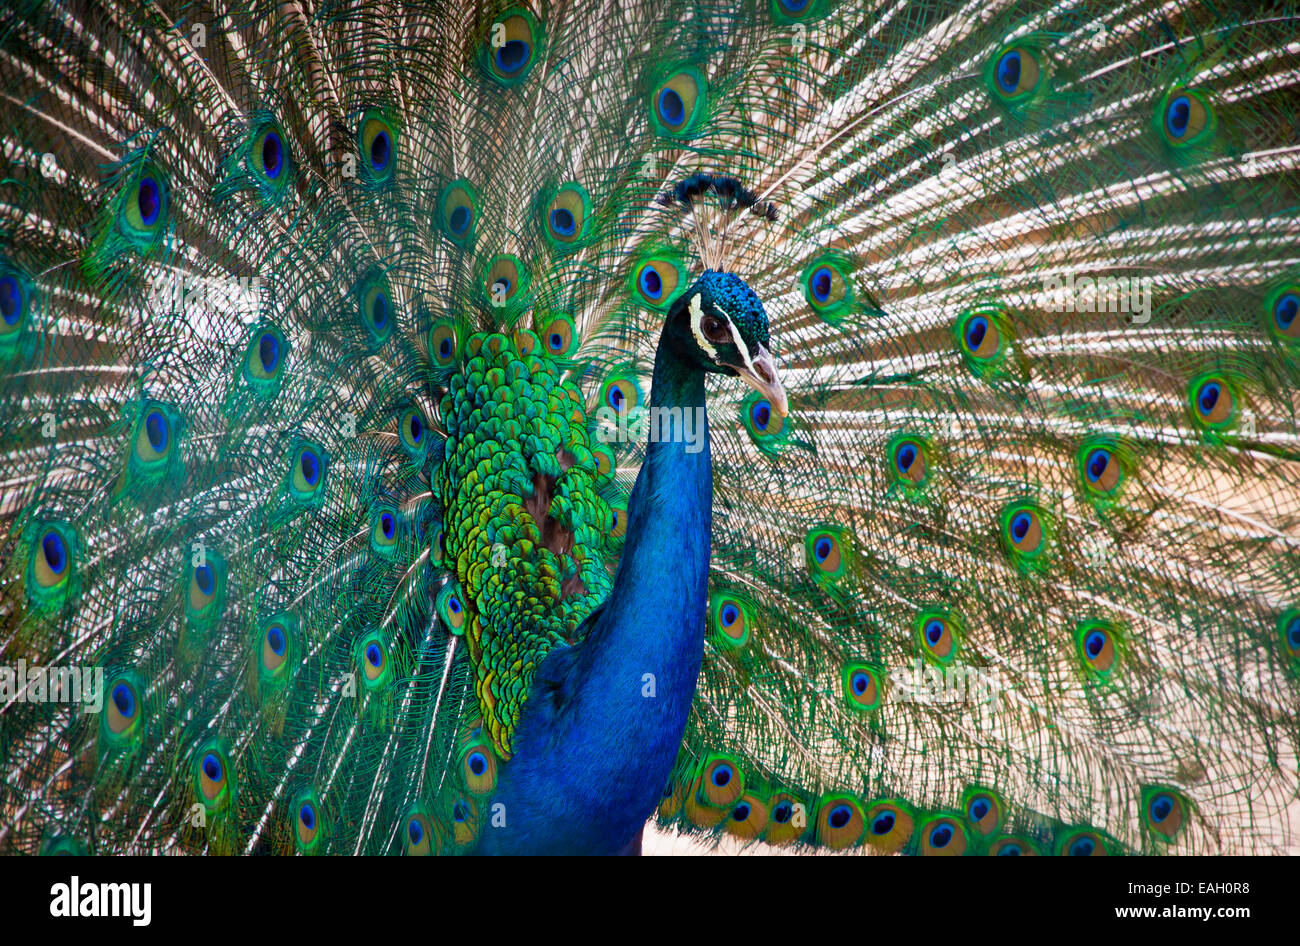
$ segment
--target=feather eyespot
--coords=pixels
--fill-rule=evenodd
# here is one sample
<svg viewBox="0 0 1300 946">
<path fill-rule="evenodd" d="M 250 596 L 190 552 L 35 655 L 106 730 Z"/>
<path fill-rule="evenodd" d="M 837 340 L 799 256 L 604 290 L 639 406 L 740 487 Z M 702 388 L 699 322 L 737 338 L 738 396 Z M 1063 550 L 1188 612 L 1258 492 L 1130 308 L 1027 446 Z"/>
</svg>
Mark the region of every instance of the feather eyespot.
<svg viewBox="0 0 1300 946">
<path fill-rule="evenodd" d="M 833 850 L 839 850 L 858 844 L 862 837 L 865 829 L 865 819 L 860 806 L 856 799 L 846 795 L 829 795 L 822 799 L 819 807 L 816 825 L 816 838 L 818 843 Z"/>
<path fill-rule="evenodd" d="M 316 505 L 323 499 L 325 482 L 328 466 L 327 457 L 323 450 L 314 444 L 299 444 L 292 450 L 288 478 L 288 489 L 290 497 L 296 502 L 308 506 Z"/>
<path fill-rule="evenodd" d="M 672 137 L 690 137 L 698 127 L 706 110 L 707 94 L 707 81 L 703 73 L 693 67 L 686 67 L 670 74 L 655 87 L 651 95 L 650 104 L 651 126 L 661 135 Z"/>
<path fill-rule="evenodd" d="M 1084 831 L 1067 835 L 1062 842 L 1060 848 L 1061 853 L 1072 857 L 1095 856 L 1105 856 L 1109 853 L 1106 846 L 1101 838 L 1096 832 Z"/>
<path fill-rule="evenodd" d="M 403 853 L 407 856 L 428 856 L 438 852 L 434 829 L 436 823 L 422 807 L 416 806 L 408 810 L 402 822 Z"/>
<path fill-rule="evenodd" d="M 840 527 L 830 526 L 823 526 L 809 531 L 805 539 L 805 557 L 814 577 L 835 581 L 848 576 L 852 559 L 847 531 Z"/>
<path fill-rule="evenodd" d="M 869 711 L 879 708 L 883 698 L 883 689 L 881 682 L 884 678 L 880 668 L 860 663 L 854 663 L 846 666 L 842 674 L 842 679 L 845 704 L 854 710 Z"/>
<path fill-rule="evenodd" d="M 1283 341 L 1290 343 L 1300 343 L 1300 287 L 1288 285 L 1272 292 L 1267 302 L 1267 310 L 1270 316 L 1270 326 L 1274 334 Z"/>
<path fill-rule="evenodd" d="M 522 7 L 515 7 L 506 10 L 490 25 L 482 47 L 480 62 L 488 77 L 503 87 L 522 83 L 538 61 L 540 49 L 544 41 L 542 27 L 530 10 Z"/>
<path fill-rule="evenodd" d="M 363 115 L 358 132 L 358 143 L 361 159 L 362 179 L 374 187 L 386 185 L 394 179 L 397 160 L 398 137 L 395 128 L 378 110 L 372 109 Z"/>
<path fill-rule="evenodd" d="M 725 648 L 741 648 L 748 642 L 753 620 L 753 606 L 747 598 L 728 591 L 714 593 L 711 597 L 709 610 L 711 634 L 710 638 L 716 644 Z"/>
<path fill-rule="evenodd" d="M 195 755 L 194 768 L 194 783 L 198 797 L 208 811 L 215 811 L 223 809 L 230 803 L 234 793 L 234 782 L 230 769 L 229 758 L 224 748 L 214 744 L 209 744 Z"/>
<path fill-rule="evenodd" d="M 460 765 L 461 780 L 465 788 L 470 794 L 478 796 L 488 795 L 495 790 L 497 782 L 497 765 L 495 755 L 486 744 L 473 744 L 462 753 Z"/>
<path fill-rule="evenodd" d="M 435 609 L 449 633 L 459 636 L 464 633 L 467 616 L 466 610 L 461 595 L 458 583 L 450 580 L 439 592 L 435 602 Z"/>
<path fill-rule="evenodd" d="M 895 482 L 908 490 L 923 486 L 929 481 L 929 470 L 927 458 L 929 451 L 929 444 L 919 437 L 903 434 L 892 438 L 888 447 L 888 453 L 890 460 L 890 473 Z"/>
<path fill-rule="evenodd" d="M 546 356 L 561 358 L 571 355 L 576 347 L 577 331 L 572 318 L 568 315 L 560 314 L 551 319 L 541 330 L 540 334 Z"/>
<path fill-rule="evenodd" d="M 61 528 L 49 527 L 38 539 L 33 557 L 33 573 L 36 581 L 42 590 L 53 589 L 65 583 L 69 578 L 71 556 L 69 543 Z"/>
<path fill-rule="evenodd" d="M 1211 374 L 1200 376 L 1192 381 L 1188 389 L 1188 395 L 1192 410 L 1192 415 L 1197 424 L 1209 430 L 1220 430 L 1230 427 L 1236 422 L 1238 415 L 1238 397 L 1233 385 L 1226 376 Z"/>
<path fill-rule="evenodd" d="M 991 792 L 974 788 L 965 792 L 965 806 L 966 814 L 973 828 L 981 835 L 987 837 L 997 832 L 1001 822 L 1002 805 L 998 796 Z"/>
<path fill-rule="evenodd" d="M 1214 110 L 1203 93 L 1193 89 L 1177 89 L 1164 96 L 1157 108 L 1156 119 L 1165 141 L 1176 150 L 1208 139 L 1213 135 L 1215 124 Z"/>
<path fill-rule="evenodd" d="M 968 843 L 966 830 L 959 820 L 949 817 L 942 817 L 925 826 L 921 833 L 921 855 L 926 856 L 958 856 L 965 853 Z"/>
<path fill-rule="evenodd" d="M 849 311 L 854 300 L 854 294 L 848 259 L 838 254 L 828 254 L 813 260 L 804 270 L 801 280 L 805 299 L 811 308 L 825 321 L 835 324 Z"/>
<path fill-rule="evenodd" d="M 955 615 L 935 610 L 926 610 L 919 615 L 916 626 L 918 638 L 924 654 L 928 657 L 940 663 L 951 663 L 960 649 L 962 627 Z"/>
<path fill-rule="evenodd" d="M 366 689 L 373 691 L 381 689 L 391 683 L 395 676 L 392 664 L 392 659 L 387 645 L 380 635 L 380 631 L 373 631 L 361 639 L 356 646 L 356 664 L 359 668 L 362 682 Z"/>
<path fill-rule="evenodd" d="M 138 686 L 132 675 L 112 681 L 108 687 L 109 698 L 106 702 L 102 720 L 101 732 L 111 745 L 120 746 L 124 741 L 138 734 L 141 724 L 142 714 L 140 704 Z"/>
<path fill-rule="evenodd" d="M 1031 98 L 1041 88 L 1046 76 L 1042 55 L 1037 49 L 1022 44 L 1003 49 L 993 60 L 990 72 L 991 86 L 997 98 L 1010 105 L 1016 105 Z"/>
<path fill-rule="evenodd" d="M 735 760 L 725 756 L 713 756 L 706 761 L 701 774 L 697 800 L 700 804 L 714 808 L 728 808 L 736 802 L 744 792 L 744 777 Z"/>
<path fill-rule="evenodd" d="M 1160 786 L 1146 786 L 1143 790 L 1143 816 L 1148 830 L 1159 839 L 1167 841 L 1177 837 L 1186 821 L 1187 815 L 1187 804 L 1181 794 L 1171 789 Z"/>
<path fill-rule="evenodd" d="M 902 850 L 910 841 L 913 833 L 914 821 L 912 816 L 901 802 L 889 801 L 880 801 L 869 806 L 866 815 L 866 829 L 865 842 L 880 853 L 895 853 Z"/>
<path fill-rule="evenodd" d="M 1026 571 L 1045 567 L 1052 534 L 1052 525 L 1044 511 L 1033 502 L 1016 502 L 1005 507 L 999 517 L 1000 537 L 1004 549 L 1015 564 Z"/>
<path fill-rule="evenodd" d="M 30 290 L 26 279 L 20 275 L 0 256 L 0 344 L 13 339 L 26 322 L 30 304 Z"/>
<path fill-rule="evenodd" d="M 454 324 L 447 319 L 434 324 L 431 328 L 429 334 L 429 351 L 432 362 L 439 368 L 446 368 L 455 365 L 458 347 L 457 333 Z"/>
</svg>

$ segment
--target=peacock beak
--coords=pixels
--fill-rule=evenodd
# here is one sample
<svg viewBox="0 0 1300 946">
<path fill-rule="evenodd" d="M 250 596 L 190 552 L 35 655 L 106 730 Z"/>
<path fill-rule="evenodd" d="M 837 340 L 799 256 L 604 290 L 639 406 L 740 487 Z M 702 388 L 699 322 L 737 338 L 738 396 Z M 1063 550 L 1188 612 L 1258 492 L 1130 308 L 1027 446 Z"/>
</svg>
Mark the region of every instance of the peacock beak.
<svg viewBox="0 0 1300 946">
<path fill-rule="evenodd" d="M 740 377 L 769 400 L 773 411 L 779 416 L 784 417 L 788 412 L 788 401 L 786 393 L 778 377 L 773 356 L 765 347 L 759 346 L 757 356 L 750 361 L 752 371 L 743 369 L 738 371 Z"/>
</svg>

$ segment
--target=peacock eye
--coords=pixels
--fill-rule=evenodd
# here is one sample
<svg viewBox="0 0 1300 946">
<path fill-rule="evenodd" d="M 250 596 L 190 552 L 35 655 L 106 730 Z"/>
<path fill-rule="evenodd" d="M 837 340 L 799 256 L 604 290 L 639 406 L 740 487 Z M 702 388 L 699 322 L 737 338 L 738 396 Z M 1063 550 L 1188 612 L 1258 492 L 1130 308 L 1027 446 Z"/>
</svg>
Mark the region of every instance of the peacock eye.
<svg viewBox="0 0 1300 946">
<path fill-rule="evenodd" d="M 711 316 L 705 316 L 701 323 L 701 328 L 706 338 L 712 342 L 724 342 L 729 340 L 729 334 L 725 320 Z"/>
</svg>

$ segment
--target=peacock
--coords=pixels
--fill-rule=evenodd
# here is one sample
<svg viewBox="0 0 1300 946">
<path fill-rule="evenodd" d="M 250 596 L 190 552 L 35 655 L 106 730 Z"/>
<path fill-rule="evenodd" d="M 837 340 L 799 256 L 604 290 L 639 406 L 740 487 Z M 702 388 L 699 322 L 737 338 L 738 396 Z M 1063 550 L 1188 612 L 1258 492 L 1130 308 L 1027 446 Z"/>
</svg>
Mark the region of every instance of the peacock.
<svg viewBox="0 0 1300 946">
<path fill-rule="evenodd" d="M 38 854 L 638 854 L 648 828 L 734 849 L 943 855 L 1295 852 L 1300 803 L 1300 10 L 1293 0 L 628 0 L 112 0 L 8 0 L 0 30 L 0 852 Z"/>
</svg>

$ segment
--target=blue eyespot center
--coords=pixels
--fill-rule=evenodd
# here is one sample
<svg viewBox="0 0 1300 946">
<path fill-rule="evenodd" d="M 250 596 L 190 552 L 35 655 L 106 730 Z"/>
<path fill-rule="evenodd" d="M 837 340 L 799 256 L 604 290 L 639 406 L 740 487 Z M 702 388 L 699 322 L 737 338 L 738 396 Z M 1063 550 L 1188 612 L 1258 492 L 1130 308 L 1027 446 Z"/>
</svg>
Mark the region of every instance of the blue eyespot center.
<svg viewBox="0 0 1300 946">
<path fill-rule="evenodd" d="M 772 819 L 779 824 L 784 824 L 790 821 L 793 816 L 794 810 L 791 802 L 783 800 L 776 805 L 772 812 Z"/>
<path fill-rule="evenodd" d="M 205 564 L 196 567 L 194 570 L 194 577 L 195 583 L 203 595 L 207 596 L 212 594 L 215 586 L 215 577 L 212 566 Z"/>
<path fill-rule="evenodd" d="M 299 818 L 304 828 L 309 831 L 314 829 L 316 824 L 316 813 L 313 806 L 309 803 L 303 803 L 299 810 Z"/>
<path fill-rule="evenodd" d="M 841 804 L 832 809 L 828 816 L 828 823 L 832 828 L 839 829 L 845 827 L 850 821 L 852 816 L 852 812 L 848 805 Z"/>
<path fill-rule="evenodd" d="M 1107 639 L 1105 633 L 1099 630 L 1093 630 L 1086 635 L 1084 644 L 1086 652 L 1090 658 L 1095 659 L 1100 655 L 1106 645 Z"/>
<path fill-rule="evenodd" d="M 610 406 L 616 410 L 621 410 L 623 404 L 625 400 L 624 394 L 619 386 L 614 385 L 610 388 L 607 399 Z"/>
<path fill-rule="evenodd" d="M 658 108 L 661 119 L 667 124 L 672 126 L 679 125 L 683 122 L 686 116 L 684 103 L 679 93 L 672 88 L 664 87 L 658 97 Z"/>
<path fill-rule="evenodd" d="M 488 766 L 485 758 L 481 752 L 475 752 L 469 757 L 468 764 L 471 771 L 475 776 L 482 776 Z"/>
<path fill-rule="evenodd" d="M 577 228 L 576 221 L 572 212 L 566 208 L 557 208 L 551 211 L 550 218 L 551 228 L 558 234 L 565 237 L 573 236 Z"/>
<path fill-rule="evenodd" d="M 41 543 L 43 556 L 50 571 L 57 575 L 62 573 L 67 565 L 67 553 L 66 544 L 62 536 L 58 532 L 50 531 L 44 536 Z"/>
<path fill-rule="evenodd" d="M 1288 624 L 1286 630 L 1286 636 L 1289 647 L 1293 650 L 1300 650 L 1300 617 L 1292 619 Z"/>
<path fill-rule="evenodd" d="M 742 802 L 733 809 L 732 815 L 733 821 L 742 822 L 748 819 L 751 813 L 751 807 L 747 802 Z"/>
<path fill-rule="evenodd" d="M 380 521 L 381 529 L 386 539 L 392 539 L 395 532 L 395 518 L 390 512 L 383 512 L 380 517 Z"/>
<path fill-rule="evenodd" d="M 548 344 L 551 349 L 557 351 L 562 350 L 564 346 L 563 338 L 561 334 L 557 332 L 552 332 L 548 337 Z"/>
<path fill-rule="evenodd" d="M 279 342 L 275 334 L 267 333 L 261 336 L 258 347 L 259 359 L 264 371 L 268 373 L 273 372 L 279 361 Z"/>
<path fill-rule="evenodd" d="M 798 13 L 804 10 L 807 6 L 810 0 L 780 0 L 781 5 L 784 10 L 789 13 Z"/>
<path fill-rule="evenodd" d="M 1202 415 L 1209 415 L 1217 405 L 1222 391 L 1222 386 L 1217 382 L 1210 381 L 1203 384 L 1198 393 L 1197 398 L 1198 409 Z"/>
<path fill-rule="evenodd" d="M 21 314 L 23 301 L 21 288 L 14 277 L 10 276 L 0 279 L 0 315 L 4 320 L 6 324 L 12 325 L 16 324 Z"/>
<path fill-rule="evenodd" d="M 1015 49 L 1005 53 L 1000 59 L 996 68 L 996 76 L 999 87 L 1006 94 L 1014 93 L 1019 86 L 1022 68 L 1021 53 Z"/>
<path fill-rule="evenodd" d="M 440 357 L 445 359 L 450 357 L 453 350 L 452 342 L 450 338 L 443 338 L 439 345 L 439 353 Z"/>
<path fill-rule="evenodd" d="M 953 830 L 947 823 L 938 825 L 932 829 L 929 836 L 929 840 L 931 847 L 941 849 L 946 847 L 951 841 L 953 837 Z"/>
<path fill-rule="evenodd" d="M 770 402 L 764 399 L 756 402 L 751 409 L 751 417 L 757 429 L 761 430 L 766 430 L 770 423 L 771 417 L 771 407 Z"/>
<path fill-rule="evenodd" d="M 723 606 L 720 613 L 721 620 L 724 626 L 729 626 L 735 623 L 739 616 L 739 610 L 735 605 L 728 603 Z"/>
<path fill-rule="evenodd" d="M 387 296 L 383 293 L 378 293 L 375 297 L 372 306 L 372 320 L 374 325 L 378 328 L 382 328 L 386 323 L 388 319 L 390 305 Z"/>
<path fill-rule="evenodd" d="M 261 151 L 262 164 L 267 177 L 274 179 L 278 177 L 283 167 L 283 149 L 280 137 L 275 131 L 270 131 L 264 138 Z"/>
<path fill-rule="evenodd" d="M 714 785 L 719 788 L 724 787 L 729 784 L 733 776 L 732 768 L 724 763 L 715 767 L 712 774 L 711 779 Z"/>
<path fill-rule="evenodd" d="M 903 443 L 898 449 L 895 458 L 897 470 L 901 473 L 907 473 L 915 462 L 918 455 L 917 447 L 911 443 Z"/>
<path fill-rule="evenodd" d="M 967 323 L 965 335 L 967 346 L 972 352 L 979 349 L 986 336 L 988 328 L 988 320 L 982 316 L 977 316 Z"/>
<path fill-rule="evenodd" d="M 286 638 L 283 629 L 278 625 L 273 625 L 267 630 L 266 640 L 268 645 L 273 653 L 278 656 L 283 656 L 286 650 Z"/>
<path fill-rule="evenodd" d="M 988 815 L 991 809 L 991 803 L 986 799 L 981 797 L 973 800 L 969 810 L 971 818 L 976 821 L 981 821 Z"/>
<path fill-rule="evenodd" d="M 223 767 L 220 759 L 214 752 L 209 752 L 205 756 L 202 762 L 202 769 L 205 776 L 211 781 L 216 782 L 221 780 L 223 773 Z"/>
<path fill-rule="evenodd" d="M 154 451 L 160 453 L 166 448 L 169 438 L 169 425 L 165 416 L 160 411 L 151 411 L 146 417 L 145 423 L 146 435 Z"/>
<path fill-rule="evenodd" d="M 499 47 L 495 55 L 495 61 L 501 72 L 509 74 L 517 73 L 529 60 L 531 52 L 529 44 L 522 40 L 514 39 L 508 41 Z"/>
<path fill-rule="evenodd" d="M 1095 483 L 1104 475 L 1110 463 L 1111 455 L 1109 451 L 1099 447 L 1089 453 L 1086 464 L 1087 474 L 1089 481 Z"/>
<path fill-rule="evenodd" d="M 408 836 L 412 845 L 416 845 L 420 844 L 424 836 L 424 829 L 418 820 L 412 819 L 408 825 Z"/>
<path fill-rule="evenodd" d="M 450 596 L 448 599 L 448 608 L 451 613 L 455 614 L 459 614 L 461 610 L 461 604 L 456 596 Z"/>
<path fill-rule="evenodd" d="M 828 536 L 821 536 L 814 544 L 814 556 L 819 563 L 824 563 L 833 550 L 833 542 Z"/>
<path fill-rule="evenodd" d="M 1024 853 L 1019 845 L 1013 843 L 1003 845 L 998 851 L 998 856 L 1020 856 Z"/>
<path fill-rule="evenodd" d="M 146 176 L 140 180 L 137 190 L 137 204 L 142 222 L 147 226 L 151 226 L 158 221 L 161 209 L 161 193 L 157 181 L 152 177 Z"/>
<path fill-rule="evenodd" d="M 824 266 L 817 269 L 812 275 L 810 282 L 811 291 L 815 300 L 820 303 L 828 302 L 832 286 L 832 275 L 829 267 Z"/>
<path fill-rule="evenodd" d="M 853 674 L 851 682 L 852 688 L 856 694 L 861 695 L 866 693 L 870 685 L 870 678 L 868 674 L 862 671 L 858 671 Z"/>
<path fill-rule="evenodd" d="M 1274 316 L 1277 326 L 1282 330 L 1288 330 L 1294 322 L 1298 313 L 1300 313 L 1300 296 L 1295 293 L 1286 293 L 1279 298 L 1274 308 Z"/>
<path fill-rule="evenodd" d="M 457 235 L 462 235 L 468 230 L 471 220 L 471 214 L 469 209 L 464 206 L 459 206 L 452 211 L 449 217 L 449 226 L 453 233 Z"/>
<path fill-rule="evenodd" d="M 423 434 L 423 424 L 418 414 L 412 413 L 409 419 L 408 426 L 409 432 L 412 442 L 417 444 L 421 441 Z"/>
<path fill-rule="evenodd" d="M 872 832 L 876 835 L 884 835 L 889 833 L 894 827 L 896 822 L 896 818 L 893 812 L 886 811 L 879 814 L 872 822 Z"/>
<path fill-rule="evenodd" d="M 127 718 L 133 717 L 135 712 L 135 697 L 130 687 L 124 683 L 118 683 L 112 690 L 112 699 L 119 714 Z"/>
<path fill-rule="evenodd" d="M 1069 848 L 1069 856 L 1091 856 L 1094 852 L 1096 848 L 1096 842 L 1091 838 L 1087 837 L 1083 837 L 1073 841 Z"/>
<path fill-rule="evenodd" d="M 365 651 L 365 656 L 368 663 L 373 667 L 377 669 L 382 666 L 383 658 L 383 654 L 381 649 L 377 643 L 371 642 L 367 647 Z"/>
<path fill-rule="evenodd" d="M 1172 798 L 1166 794 L 1159 794 L 1152 799 L 1149 808 L 1151 818 L 1154 823 L 1158 824 L 1164 822 L 1172 812 L 1174 808 L 1174 804 Z"/>
<path fill-rule="evenodd" d="M 370 147 L 370 161 L 373 169 L 381 172 L 387 169 L 391 156 L 391 140 L 387 131 L 379 131 L 372 140 Z"/>
<path fill-rule="evenodd" d="M 1190 121 L 1191 109 L 1190 98 L 1186 95 L 1179 95 L 1169 102 L 1166 111 L 1166 123 L 1169 133 L 1176 138 L 1181 138 L 1187 133 Z"/>
<path fill-rule="evenodd" d="M 648 265 L 642 269 L 639 280 L 640 287 L 643 293 L 652 299 L 657 300 L 661 297 L 663 289 L 662 277 L 652 265 Z"/>
<path fill-rule="evenodd" d="M 925 640 L 932 646 L 936 646 L 943 637 L 945 628 L 942 621 L 935 619 L 928 621 L 925 627 Z"/>
<path fill-rule="evenodd" d="M 466 804 L 462 801 L 457 801 L 453 808 L 453 818 L 456 822 L 461 823 L 465 822 L 469 816 L 469 810 Z"/>
<path fill-rule="evenodd" d="M 320 469 L 319 459 L 315 453 L 309 450 L 304 450 L 300 456 L 299 462 L 300 468 L 304 481 L 309 485 L 314 486 L 317 482 L 319 477 Z"/>
<path fill-rule="evenodd" d="M 1010 528 L 1012 536 L 1016 542 L 1023 541 L 1028 533 L 1033 523 L 1033 518 L 1030 513 L 1021 511 L 1015 514 L 1011 521 Z"/>
</svg>

